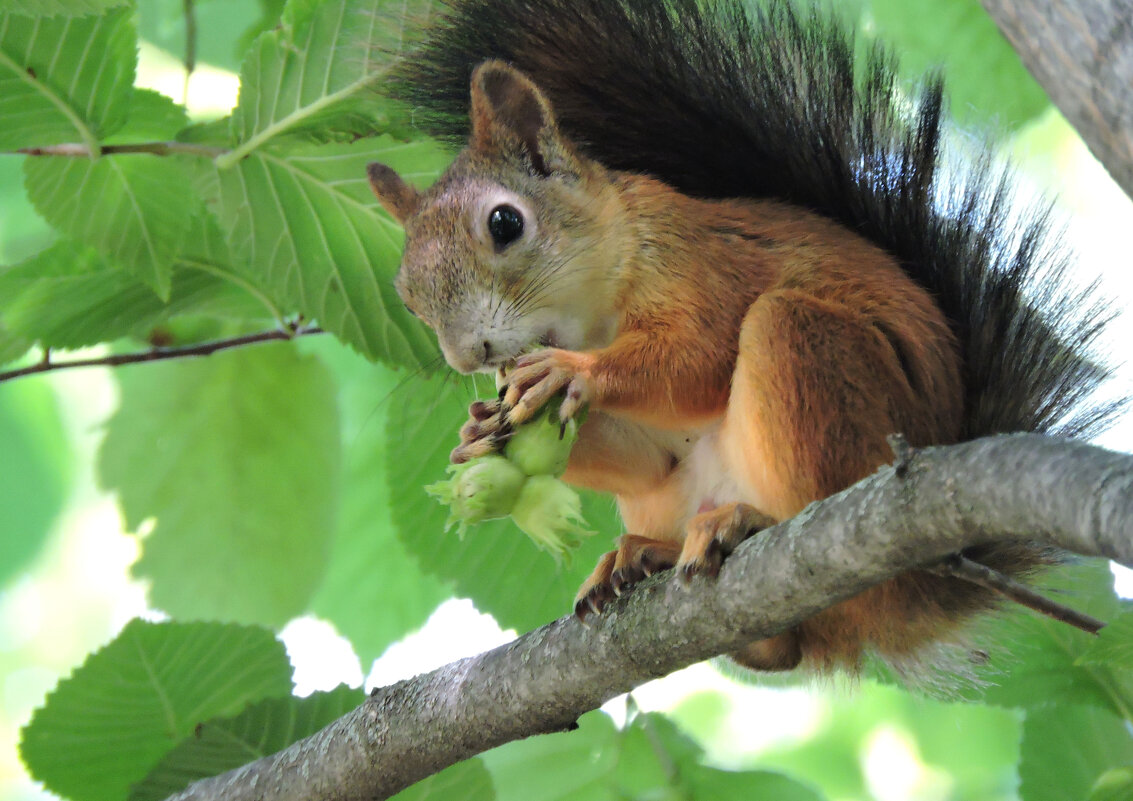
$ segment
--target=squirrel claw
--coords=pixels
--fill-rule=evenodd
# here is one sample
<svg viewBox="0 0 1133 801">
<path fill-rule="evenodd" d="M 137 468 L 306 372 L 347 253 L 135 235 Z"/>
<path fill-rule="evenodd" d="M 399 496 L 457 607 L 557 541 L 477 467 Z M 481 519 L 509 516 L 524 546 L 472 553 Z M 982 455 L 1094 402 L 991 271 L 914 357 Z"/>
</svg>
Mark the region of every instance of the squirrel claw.
<svg viewBox="0 0 1133 801">
<path fill-rule="evenodd" d="M 614 571 L 610 578 L 610 585 L 613 592 L 616 596 L 620 597 L 631 589 L 633 585 L 640 581 L 646 577 L 645 571 L 640 568 L 627 565 Z"/>
<path fill-rule="evenodd" d="M 774 525 L 776 521 L 748 504 L 732 503 L 699 514 L 689 521 L 687 533 L 677 565 L 682 580 L 687 584 L 694 577 L 701 574 L 714 579 L 719 573 L 723 560 L 745 539 L 761 529 Z"/>
<path fill-rule="evenodd" d="M 507 388 L 503 395 L 503 407 L 507 409 L 506 418 L 511 425 L 518 425 L 526 421 L 558 393 L 566 388 L 566 398 L 560 408 L 560 419 L 564 421 L 571 419 L 590 398 L 589 381 L 586 375 L 591 357 L 586 354 L 555 349 L 548 349 L 535 352 L 520 358 L 508 378 Z"/>
</svg>

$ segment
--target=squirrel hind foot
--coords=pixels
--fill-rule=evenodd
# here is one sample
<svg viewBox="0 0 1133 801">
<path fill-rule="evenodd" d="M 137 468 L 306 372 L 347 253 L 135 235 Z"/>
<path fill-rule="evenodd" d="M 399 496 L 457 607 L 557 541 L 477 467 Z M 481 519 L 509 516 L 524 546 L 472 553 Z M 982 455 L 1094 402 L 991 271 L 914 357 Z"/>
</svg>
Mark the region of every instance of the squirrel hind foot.
<svg viewBox="0 0 1133 801">
<path fill-rule="evenodd" d="M 638 535 L 626 534 L 618 539 L 618 548 L 603 555 L 590 575 L 582 584 L 576 596 L 574 610 L 575 616 L 584 621 L 590 614 L 601 614 L 608 602 L 629 592 L 636 583 L 653 574 L 673 567 L 679 557 L 681 546 L 679 542 L 658 540 Z"/>
<path fill-rule="evenodd" d="M 743 541 L 763 529 L 774 525 L 777 521 L 749 504 L 741 503 L 729 503 L 701 513 L 692 518 L 687 525 L 687 533 L 679 558 L 676 563 L 681 579 L 687 583 L 696 575 L 705 575 L 713 579 L 718 574 L 724 559 Z"/>
</svg>

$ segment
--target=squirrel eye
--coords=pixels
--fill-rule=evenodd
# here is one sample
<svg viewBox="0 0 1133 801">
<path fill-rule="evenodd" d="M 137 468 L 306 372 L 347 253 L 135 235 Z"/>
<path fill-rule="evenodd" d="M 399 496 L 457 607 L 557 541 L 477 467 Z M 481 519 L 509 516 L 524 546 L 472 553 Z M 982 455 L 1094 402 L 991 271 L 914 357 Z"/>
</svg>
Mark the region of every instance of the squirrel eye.
<svg viewBox="0 0 1133 801">
<path fill-rule="evenodd" d="M 490 212 L 488 223 L 488 229 L 496 246 L 502 248 L 510 244 L 522 235 L 524 228 L 524 220 L 522 214 L 512 206 L 504 204 L 496 207 Z"/>
</svg>

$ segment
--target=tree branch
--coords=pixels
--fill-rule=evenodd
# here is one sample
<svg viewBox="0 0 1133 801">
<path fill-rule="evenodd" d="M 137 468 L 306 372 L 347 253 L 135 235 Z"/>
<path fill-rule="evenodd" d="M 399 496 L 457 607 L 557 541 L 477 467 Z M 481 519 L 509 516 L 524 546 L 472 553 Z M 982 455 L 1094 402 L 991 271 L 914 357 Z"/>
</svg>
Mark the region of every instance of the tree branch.
<svg viewBox="0 0 1133 801">
<path fill-rule="evenodd" d="M 982 0 L 982 4 L 1023 60 L 1024 64 L 1079 133 L 1094 154 L 1128 195 L 1133 198 L 1133 0 Z"/>
<path fill-rule="evenodd" d="M 26 367 L 0 372 L 0 383 L 31 375 L 75 368 L 96 366 L 113 367 L 131 364 L 182 358 L 207 356 L 219 351 L 261 343 L 282 340 L 289 340 L 301 336 L 324 333 L 322 329 L 317 327 L 306 328 L 295 326 L 177 348 L 156 348 L 138 353 L 118 354 L 60 362 L 51 361 L 49 351 L 41 362 Z"/>
<path fill-rule="evenodd" d="M 149 142 L 103 145 L 96 147 L 97 155 L 146 154 L 164 156 L 179 154 L 200 156 L 212 159 L 229 152 L 228 148 L 210 146 L 201 144 L 170 141 L 155 141 Z M 14 151 L 18 154 L 32 156 L 47 156 L 81 158 L 89 158 L 93 155 L 91 147 L 82 143 L 64 143 L 55 145 L 20 148 Z"/>
<path fill-rule="evenodd" d="M 686 586 L 667 572 L 646 581 L 584 625 L 572 617 L 560 619 L 499 648 L 373 692 L 369 701 L 318 733 L 278 753 L 222 775 L 197 782 L 173 798 L 177 801 L 329 799 L 383 799 L 451 764 L 513 739 L 570 728 L 579 716 L 643 682 L 788 628 L 817 612 L 911 567 L 933 564 L 967 546 L 986 541 L 1042 541 L 1079 554 L 1108 557 L 1133 566 L 1133 458 L 1084 444 L 1022 433 L 905 454 L 900 473 L 892 466 L 745 542 L 725 563 L 717 581 L 699 579 Z"/>
</svg>

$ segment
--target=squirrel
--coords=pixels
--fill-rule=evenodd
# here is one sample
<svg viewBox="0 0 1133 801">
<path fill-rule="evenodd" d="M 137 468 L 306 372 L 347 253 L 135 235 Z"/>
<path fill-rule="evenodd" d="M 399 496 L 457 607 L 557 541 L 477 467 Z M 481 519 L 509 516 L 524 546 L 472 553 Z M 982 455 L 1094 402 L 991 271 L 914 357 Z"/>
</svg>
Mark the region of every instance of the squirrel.
<svg viewBox="0 0 1133 801">
<path fill-rule="evenodd" d="M 396 287 L 407 308 L 435 330 L 446 361 L 460 373 L 509 369 L 498 401 L 472 403 L 454 462 L 500 449 L 511 429 L 559 396 L 564 421 L 589 405 L 564 480 L 614 494 L 627 531 L 579 589 L 574 612 L 584 619 L 651 573 L 674 566 L 681 576 L 712 575 L 743 538 L 851 485 L 893 459 L 886 435 L 900 432 L 915 447 L 1021 430 L 1083 435 L 1104 422 L 1106 411 L 1085 401 L 1108 372 L 1088 355 L 1104 317 L 1084 293 L 1067 290 L 1045 207 L 1020 213 L 1010 207 L 1010 176 L 981 151 L 965 167 L 945 162 L 944 94 L 939 75 L 901 94 L 893 55 L 879 46 L 863 47 L 837 18 L 786 0 L 769 0 L 748 11 L 734 0 L 450 0 L 390 76 L 391 93 L 411 105 L 417 126 L 462 150 L 433 187 L 420 192 L 383 164 L 369 164 L 368 178 L 379 203 L 405 227 L 406 241 Z M 737 663 L 757 670 L 856 667 L 867 651 L 900 666 L 995 603 L 989 591 L 954 578 L 914 569 L 730 655 Z M 1053 560 L 1039 546 L 987 544 L 964 554 L 1009 575 L 1024 575 Z"/>
</svg>

